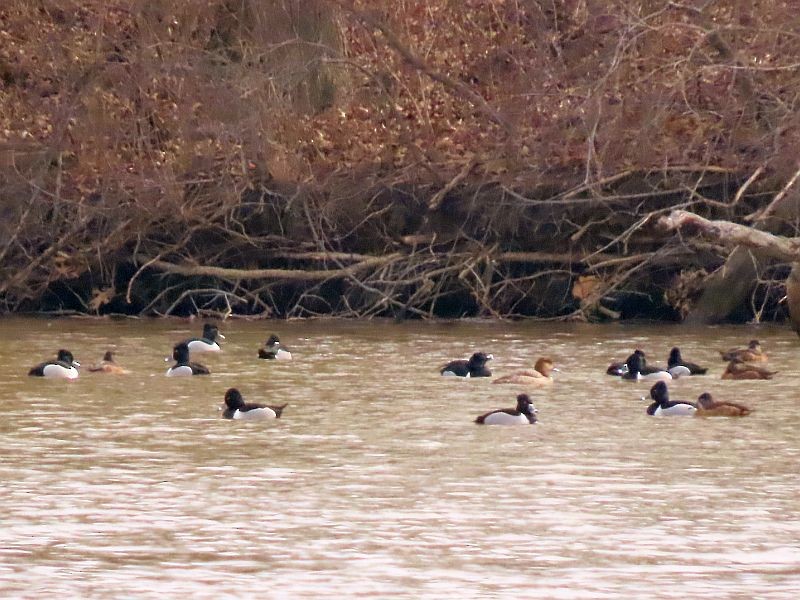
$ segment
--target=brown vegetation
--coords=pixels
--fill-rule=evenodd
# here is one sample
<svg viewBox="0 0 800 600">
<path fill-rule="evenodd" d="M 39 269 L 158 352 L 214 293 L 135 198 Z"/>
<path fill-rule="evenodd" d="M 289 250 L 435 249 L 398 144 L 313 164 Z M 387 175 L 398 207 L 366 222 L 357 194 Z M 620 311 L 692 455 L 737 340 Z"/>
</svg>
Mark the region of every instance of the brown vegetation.
<svg viewBox="0 0 800 600">
<path fill-rule="evenodd" d="M 797 209 L 800 30 L 794 4 L 773 0 L 754 5 L 736 0 L 709 3 L 587 0 L 341 1 L 169 0 L 151 1 L 7 0 L 0 9 L 0 294 L 3 310 L 66 310 L 160 314 L 211 311 L 226 314 L 392 316 L 474 315 L 591 318 L 636 315 L 683 316 L 703 293 L 705 276 L 722 265 L 727 252 L 715 242 L 677 238 L 654 225 L 676 207 L 711 218 L 743 222 L 784 235 L 797 236 Z M 777 302 L 788 266 L 754 259 L 744 249 L 746 317 L 767 318 L 783 314 Z"/>
</svg>

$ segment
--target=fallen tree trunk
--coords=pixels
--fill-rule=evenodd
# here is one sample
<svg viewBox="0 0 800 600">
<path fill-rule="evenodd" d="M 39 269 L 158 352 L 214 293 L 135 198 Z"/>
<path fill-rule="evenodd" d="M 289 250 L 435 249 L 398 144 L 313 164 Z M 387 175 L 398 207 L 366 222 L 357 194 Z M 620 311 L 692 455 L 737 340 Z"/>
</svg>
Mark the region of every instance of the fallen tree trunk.
<svg viewBox="0 0 800 600">
<path fill-rule="evenodd" d="M 749 259 L 752 264 L 753 259 L 746 256 L 746 249 L 763 257 L 773 258 L 792 263 L 792 270 L 786 282 L 786 301 L 793 330 L 800 335 L 800 238 L 791 238 L 772 234 L 747 226 L 725 221 L 709 220 L 689 212 L 679 210 L 659 219 L 659 225 L 671 231 L 682 230 L 688 233 L 695 233 L 727 245 L 736 246 L 735 252 L 739 252 L 740 256 L 736 258 L 737 262 L 743 262 Z M 721 287 L 715 291 L 724 303 L 724 296 L 732 297 L 736 295 Z M 746 280 L 743 285 L 751 285 Z"/>
</svg>

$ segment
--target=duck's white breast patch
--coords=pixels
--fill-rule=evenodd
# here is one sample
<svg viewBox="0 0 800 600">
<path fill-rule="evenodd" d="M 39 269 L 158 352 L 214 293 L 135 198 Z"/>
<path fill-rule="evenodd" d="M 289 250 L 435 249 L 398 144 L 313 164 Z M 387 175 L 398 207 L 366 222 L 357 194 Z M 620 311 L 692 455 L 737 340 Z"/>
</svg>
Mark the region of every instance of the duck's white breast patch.
<svg viewBox="0 0 800 600">
<path fill-rule="evenodd" d="M 276 413 L 268 407 L 260 408 L 253 409 L 243 412 L 237 409 L 233 415 L 233 419 L 242 420 L 251 420 L 272 419 L 276 418 Z"/>
<path fill-rule="evenodd" d="M 165 375 L 169 377 L 184 376 L 190 376 L 194 374 L 190 366 L 183 365 L 181 366 L 169 368 Z"/>
<path fill-rule="evenodd" d="M 207 342 L 199 340 L 195 340 L 188 343 L 187 345 L 190 351 L 195 353 L 200 352 L 220 352 L 221 350 L 218 344 L 214 342 L 210 344 Z"/>
<path fill-rule="evenodd" d="M 694 406 L 687 404 L 680 404 L 664 409 L 658 406 L 653 416 L 682 416 L 693 415 L 697 410 Z"/>
<path fill-rule="evenodd" d="M 485 417 L 484 424 L 491 425 L 510 425 L 529 424 L 528 418 L 521 414 L 519 415 L 513 415 L 503 412 L 495 412 Z"/>
<path fill-rule="evenodd" d="M 50 378 L 77 379 L 79 375 L 77 370 L 73 367 L 66 368 L 60 365 L 54 364 L 49 364 L 44 366 L 43 371 L 43 376 Z"/>
</svg>

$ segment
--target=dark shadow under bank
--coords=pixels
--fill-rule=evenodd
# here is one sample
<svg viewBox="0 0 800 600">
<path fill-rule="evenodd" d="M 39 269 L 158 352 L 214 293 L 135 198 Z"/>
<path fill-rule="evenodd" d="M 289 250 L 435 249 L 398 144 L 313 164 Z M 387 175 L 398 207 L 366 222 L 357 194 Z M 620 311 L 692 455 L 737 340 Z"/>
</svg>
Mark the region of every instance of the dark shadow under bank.
<svg viewBox="0 0 800 600">
<path fill-rule="evenodd" d="M 190 226 L 176 213 L 139 221 L 126 228 L 112 228 L 130 214 L 130 206 L 115 207 L 112 198 L 98 198 L 97 207 L 80 206 L 84 213 L 102 209 L 107 229 L 96 229 L 91 219 L 48 249 L 47 257 L 28 270 L 30 255 L 8 252 L 3 267 L 7 283 L 0 294 L 0 312 L 9 313 L 169 316 L 234 316 L 288 319 L 320 317 L 414 319 L 503 318 L 601 322 L 644 318 L 666 322 L 684 321 L 702 291 L 706 276 L 725 263 L 726 250 L 657 230 L 656 217 L 687 201 L 685 187 L 689 182 L 710 204 L 695 203 L 695 211 L 732 218 L 750 213 L 756 200 L 744 197 L 734 210 L 719 208 L 739 183 L 734 177 L 692 173 L 686 181 L 641 173 L 614 180 L 614 185 L 573 194 L 544 185 L 513 193 L 496 182 L 465 183 L 447 192 L 433 209 L 429 202 L 436 188 L 430 184 L 364 187 L 351 180 L 330 187 L 250 188 L 229 204 L 213 203 L 213 190 Z M 725 317 L 727 322 L 783 321 L 787 315 L 780 302 L 788 266 L 776 263 L 761 272 L 748 299 Z M 54 220 L 26 234 L 44 240 L 46 229 L 64 227 Z M 77 218 L 66 210 L 50 220 Z"/>
</svg>

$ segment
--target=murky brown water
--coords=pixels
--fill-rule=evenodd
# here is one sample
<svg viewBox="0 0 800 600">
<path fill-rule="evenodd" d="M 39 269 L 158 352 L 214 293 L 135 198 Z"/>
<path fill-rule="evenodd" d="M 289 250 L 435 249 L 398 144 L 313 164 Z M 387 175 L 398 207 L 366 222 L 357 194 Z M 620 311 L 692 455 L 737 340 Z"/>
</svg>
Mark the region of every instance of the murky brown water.
<svg viewBox="0 0 800 600">
<path fill-rule="evenodd" d="M 165 378 L 165 358 L 175 341 L 198 333 L 201 325 L 174 321 L 31 320 L 1 319 L 0 377 L 0 520 L 0 597 L 217 597 L 594 598 L 796 598 L 800 589 L 800 417 L 798 413 L 798 338 L 784 328 L 644 326 L 589 326 L 476 323 L 448 324 L 225 322 L 224 353 L 199 357 L 214 373 L 208 378 Z M 673 396 L 692 400 L 702 391 L 753 405 L 757 412 L 744 419 L 653 418 L 644 414 L 647 386 L 605 376 L 606 365 L 638 346 L 662 363 L 674 343 L 681 344 L 685 358 L 710 365 L 714 375 L 680 380 L 671 385 Z M 474 348 L 494 352 L 493 369 L 498 375 L 548 353 L 564 369 L 552 389 L 533 393 L 541 422 L 533 427 L 478 427 L 471 422 L 479 412 L 514 404 L 515 389 L 483 381 L 440 378 L 436 368 L 448 359 L 467 356 Z M 112 346 L 133 374 L 118 377 L 83 372 L 75 383 L 27 377 L 27 370 L 65 346 L 86 366 Z M 717 351 L 754 338 L 761 339 L 780 375 L 770 382 L 721 382 Z M 249 401 L 290 402 L 281 421 L 227 422 L 218 411 L 224 390 L 236 385 Z M 278 333 L 297 359 L 289 364 L 255 359 L 257 349 L 270 332 Z"/>
</svg>

